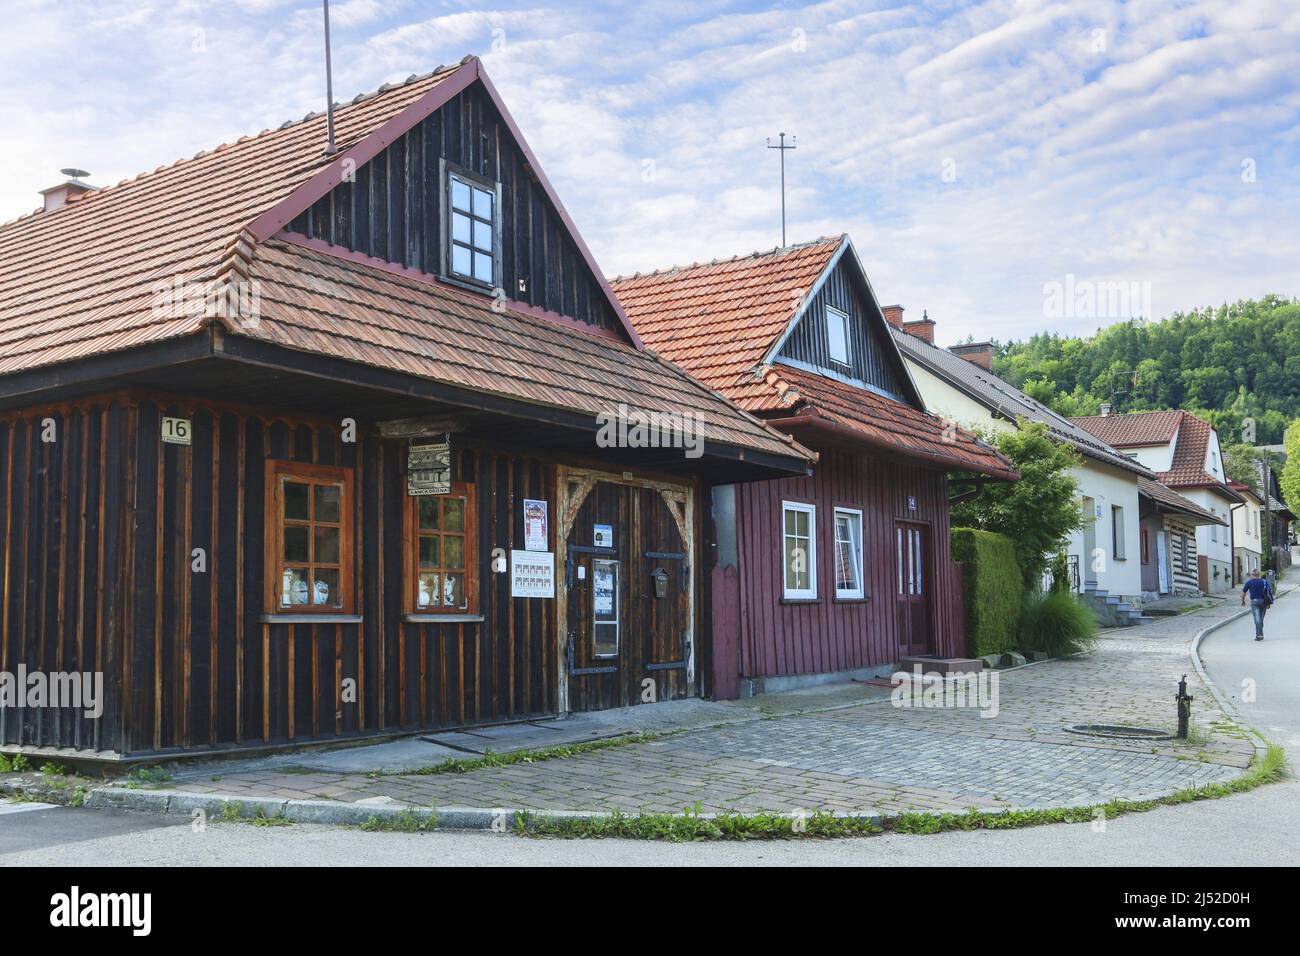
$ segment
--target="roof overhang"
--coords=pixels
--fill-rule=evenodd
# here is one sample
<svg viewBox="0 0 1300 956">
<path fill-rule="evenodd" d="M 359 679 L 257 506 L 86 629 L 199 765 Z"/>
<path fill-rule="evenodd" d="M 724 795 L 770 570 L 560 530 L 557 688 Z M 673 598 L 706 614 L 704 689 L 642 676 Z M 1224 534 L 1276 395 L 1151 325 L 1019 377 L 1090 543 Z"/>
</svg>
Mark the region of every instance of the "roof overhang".
<svg viewBox="0 0 1300 956">
<path fill-rule="evenodd" d="M 1185 482 L 1173 483 L 1167 482 L 1161 482 L 1176 490 L 1185 489 L 1207 490 L 1217 494 L 1226 500 L 1236 503 L 1245 503 L 1245 499 L 1226 485 L 1220 482 L 1211 481 L 1201 482 Z"/>
<path fill-rule="evenodd" d="M 996 480 L 1009 481 L 1020 480 L 1019 471 L 1003 469 L 976 469 L 966 460 L 920 450 L 904 448 L 893 442 L 878 439 L 854 428 L 813 414 L 798 414 L 790 416 L 764 419 L 770 424 L 790 434 L 808 447 L 831 446 L 857 451 L 867 450 L 883 453 L 884 457 L 952 472 L 973 472 Z"/>
<path fill-rule="evenodd" d="M 363 422 L 448 411 L 469 412 L 480 425 L 479 437 L 548 454 L 681 476 L 699 477 L 711 483 L 738 483 L 811 474 L 811 462 L 793 441 L 788 455 L 705 439 L 694 458 L 682 448 L 602 449 L 596 441 L 601 427 L 593 416 L 574 409 L 541 405 L 504 395 L 473 390 L 394 370 L 371 366 L 231 334 L 215 324 L 203 332 L 0 377 L 0 409 L 25 408 L 129 388 L 153 389 L 254 405 L 273 403 L 279 407 L 352 416 Z M 520 441 L 521 426 L 527 427 L 527 442 Z"/>
</svg>

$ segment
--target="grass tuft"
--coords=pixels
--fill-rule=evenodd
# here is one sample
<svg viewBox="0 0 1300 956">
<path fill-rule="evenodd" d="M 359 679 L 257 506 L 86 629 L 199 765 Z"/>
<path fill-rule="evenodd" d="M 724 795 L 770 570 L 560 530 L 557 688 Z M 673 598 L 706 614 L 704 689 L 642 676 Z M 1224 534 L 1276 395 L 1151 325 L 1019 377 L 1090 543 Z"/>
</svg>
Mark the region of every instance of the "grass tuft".
<svg viewBox="0 0 1300 956">
<path fill-rule="evenodd" d="M 534 763 L 663 739 L 684 731 L 674 731 L 665 733 L 646 732 L 572 744 L 500 754 L 488 751 L 480 757 L 466 758 L 449 758 L 435 765 L 409 770 L 385 772 L 376 770 L 368 775 L 373 778 L 384 776 L 435 775 L 451 773 L 465 773 L 480 769 Z"/>
</svg>

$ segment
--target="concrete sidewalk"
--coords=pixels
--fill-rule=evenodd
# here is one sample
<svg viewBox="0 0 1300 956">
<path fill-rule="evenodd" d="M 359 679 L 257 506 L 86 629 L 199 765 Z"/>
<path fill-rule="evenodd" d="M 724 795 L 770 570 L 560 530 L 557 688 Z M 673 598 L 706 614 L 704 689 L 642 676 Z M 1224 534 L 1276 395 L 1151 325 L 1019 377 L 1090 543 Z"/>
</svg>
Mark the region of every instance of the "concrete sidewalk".
<svg viewBox="0 0 1300 956">
<path fill-rule="evenodd" d="M 1231 604 L 1104 635 L 1095 654 L 999 672 L 998 715 L 983 717 L 977 708 L 903 708 L 892 705 L 888 688 L 849 682 L 734 702 L 685 701 L 535 725 L 333 751 L 175 766 L 170 780 L 154 785 L 100 787 L 87 794 L 87 805 L 219 814 L 229 802 L 294 819 L 355 823 L 411 808 L 437 809 L 440 827 L 499 825 L 503 811 L 574 812 L 679 812 L 690 806 L 709 812 L 808 812 L 818 810 L 861 816 L 923 811 L 1060 807 L 1153 797 L 1238 776 L 1256 754 L 1256 743 L 1223 712 L 1194 668 L 1189 651 L 1196 633 L 1241 611 Z M 465 758 L 487 749 L 505 753 L 514 743 L 542 746 L 647 730 L 665 733 L 662 737 L 559 758 L 451 773 L 414 773 L 451 757 Z M 1181 675 L 1187 674 L 1196 731 L 1190 740 L 1120 740 L 1071 734 L 1068 725 L 1125 725 L 1173 731 L 1176 721 L 1175 692 Z"/>
</svg>

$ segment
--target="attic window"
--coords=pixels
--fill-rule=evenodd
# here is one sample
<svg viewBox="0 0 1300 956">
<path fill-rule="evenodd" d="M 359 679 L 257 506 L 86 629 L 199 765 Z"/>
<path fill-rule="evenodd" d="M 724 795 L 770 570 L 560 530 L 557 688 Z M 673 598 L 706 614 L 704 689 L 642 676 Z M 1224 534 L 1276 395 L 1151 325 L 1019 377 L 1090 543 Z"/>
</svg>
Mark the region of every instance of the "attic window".
<svg viewBox="0 0 1300 956">
<path fill-rule="evenodd" d="M 845 313 L 831 307 L 826 308 L 826 318 L 828 349 L 831 361 L 846 366 L 851 364 L 848 328 L 849 316 Z"/>
<path fill-rule="evenodd" d="M 447 224 L 448 248 L 447 275 L 488 289 L 496 286 L 497 267 L 499 190 L 497 184 L 457 171 L 448 170 L 447 175 L 448 220 Z"/>
</svg>

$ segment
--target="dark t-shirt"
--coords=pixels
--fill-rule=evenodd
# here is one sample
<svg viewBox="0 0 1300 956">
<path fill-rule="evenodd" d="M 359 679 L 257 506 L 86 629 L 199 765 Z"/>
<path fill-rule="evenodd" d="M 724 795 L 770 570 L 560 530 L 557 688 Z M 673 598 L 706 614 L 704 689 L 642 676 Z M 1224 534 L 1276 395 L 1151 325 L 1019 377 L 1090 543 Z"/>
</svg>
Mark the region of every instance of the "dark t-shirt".
<svg viewBox="0 0 1300 956">
<path fill-rule="evenodd" d="M 1248 594 L 1251 600 L 1260 600 L 1267 601 L 1271 599 L 1271 594 L 1267 580 L 1261 577 L 1248 579 L 1242 589 L 1244 593 Z"/>
</svg>

